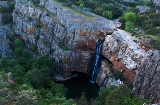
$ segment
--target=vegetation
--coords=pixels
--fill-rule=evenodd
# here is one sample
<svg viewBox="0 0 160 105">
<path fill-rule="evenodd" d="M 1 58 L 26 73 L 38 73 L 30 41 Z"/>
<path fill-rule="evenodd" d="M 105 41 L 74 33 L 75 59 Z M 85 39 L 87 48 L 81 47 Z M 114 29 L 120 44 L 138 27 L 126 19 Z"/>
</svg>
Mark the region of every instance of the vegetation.
<svg viewBox="0 0 160 105">
<path fill-rule="evenodd" d="M 14 2 L 10 0 L 6 1 L 8 2 L 8 6 L 5 7 L 1 6 L 0 7 L 0 11 L 2 14 L 2 23 L 5 25 L 11 23 L 12 23 L 13 19 L 12 21 L 12 13 L 14 9 Z"/>
<path fill-rule="evenodd" d="M 49 58 L 45 56 L 40 56 L 36 58 L 33 58 L 29 51 L 25 48 L 24 41 L 18 38 L 14 38 L 10 35 L 11 40 L 15 47 L 13 50 L 15 51 L 15 57 L 11 59 L 9 59 L 5 57 L 0 60 L 0 74 L 4 73 L 3 74 L 4 77 L 6 73 L 10 73 L 9 79 L 12 81 L 10 85 L 9 83 L 6 85 L 2 82 L 7 81 L 7 78 L 3 79 L 4 81 L 0 81 L 0 85 L 1 84 L 5 85 L 0 91 L 0 97 L 4 96 L 3 95 L 3 90 L 7 95 L 8 93 L 9 98 L 3 99 L 5 98 L 0 98 L 0 102 L 13 103 L 17 105 L 38 105 L 36 104 L 43 105 L 49 105 L 47 104 L 53 105 L 57 104 L 72 105 L 76 103 L 71 99 L 66 99 L 65 97 L 67 90 L 62 84 L 58 84 L 53 81 L 53 77 L 55 73 L 55 70 L 56 64 L 53 58 Z M 15 39 L 15 41 L 12 40 Z M 2 76 L 1 74 L 0 77 Z"/>
<path fill-rule="evenodd" d="M 117 87 L 111 87 L 108 89 L 103 89 L 100 94 L 98 98 L 97 96 L 96 105 L 142 105 L 143 103 L 147 103 L 150 101 L 148 100 L 143 100 L 136 97 L 131 97 L 131 89 L 127 86 L 124 84 L 116 88 Z"/>
<path fill-rule="evenodd" d="M 75 6 L 79 7 L 83 14 L 88 15 L 86 14 L 81 10 L 85 9 L 83 8 L 86 7 L 90 8 L 90 11 L 97 14 L 105 17 L 110 19 L 115 18 L 116 18 L 122 15 L 121 9 L 120 9 L 119 5 L 117 5 L 114 1 L 110 0 L 105 1 L 103 0 L 97 0 L 99 1 L 91 0 L 72 0 L 68 1 L 62 0 L 55 0 L 59 2 L 60 2 L 64 5 L 70 7 L 73 5 L 77 5 Z"/>
</svg>

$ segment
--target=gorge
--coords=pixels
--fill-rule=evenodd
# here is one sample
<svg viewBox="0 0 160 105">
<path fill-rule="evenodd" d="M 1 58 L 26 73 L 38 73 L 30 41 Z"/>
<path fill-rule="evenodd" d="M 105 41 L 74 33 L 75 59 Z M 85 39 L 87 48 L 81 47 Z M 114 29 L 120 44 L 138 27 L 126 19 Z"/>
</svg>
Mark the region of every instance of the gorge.
<svg viewBox="0 0 160 105">
<path fill-rule="evenodd" d="M 79 74 L 82 81 L 85 77 L 81 77 L 81 73 L 85 75 L 90 82 L 100 87 L 100 91 L 104 87 L 108 88 L 113 85 L 118 87 L 121 81 L 114 79 L 113 73 L 121 73 L 125 80 L 125 83 L 133 85 L 132 94 L 141 98 L 149 98 L 152 103 L 156 103 L 160 102 L 160 51 L 153 48 L 149 46 L 149 42 L 136 37 L 130 33 L 120 29 L 121 23 L 117 21 L 110 20 L 103 17 L 90 12 L 91 16 L 86 15 L 70 8 L 65 6 L 58 2 L 53 0 L 40 0 L 39 4 L 35 5 L 29 0 L 15 0 L 15 8 L 12 13 L 13 21 L 13 29 L 15 34 L 21 39 L 23 39 L 26 45 L 26 48 L 31 50 L 31 52 L 38 52 L 38 54 L 34 53 L 33 57 L 35 57 L 39 54 L 44 55 L 50 58 L 54 58 L 57 65 L 56 68 L 56 72 L 54 76 L 56 81 L 60 83 L 64 82 L 66 80 L 70 81 L 71 77 L 75 84 L 74 78 Z M 2 40 L 0 43 L 1 47 L 0 52 L 4 55 L 10 55 L 11 51 L 6 40 L 8 36 L 3 34 L 4 30 L 0 30 L 3 36 Z M 92 90 L 98 92 L 97 86 Z M 154 4 L 159 1 L 154 0 Z M 91 87 L 87 85 L 87 87 Z M 96 96 L 95 94 L 92 96 Z"/>
</svg>

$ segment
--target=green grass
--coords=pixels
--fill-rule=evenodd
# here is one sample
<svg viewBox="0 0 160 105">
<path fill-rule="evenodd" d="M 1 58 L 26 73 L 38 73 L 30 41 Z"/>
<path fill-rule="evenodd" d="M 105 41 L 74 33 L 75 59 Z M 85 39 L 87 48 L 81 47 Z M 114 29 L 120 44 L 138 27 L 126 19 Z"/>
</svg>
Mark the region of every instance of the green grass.
<svg viewBox="0 0 160 105">
<path fill-rule="evenodd" d="M 84 14 L 81 12 L 77 10 L 70 7 L 64 5 L 64 3 L 54 0 L 51 0 L 59 4 L 66 9 L 67 9 L 76 13 L 77 15 L 88 18 L 94 18 L 95 15 L 93 13 L 87 14 L 89 15 Z"/>
<path fill-rule="evenodd" d="M 156 35 L 146 35 L 152 38 L 157 41 L 160 41 L 160 36 Z"/>
</svg>

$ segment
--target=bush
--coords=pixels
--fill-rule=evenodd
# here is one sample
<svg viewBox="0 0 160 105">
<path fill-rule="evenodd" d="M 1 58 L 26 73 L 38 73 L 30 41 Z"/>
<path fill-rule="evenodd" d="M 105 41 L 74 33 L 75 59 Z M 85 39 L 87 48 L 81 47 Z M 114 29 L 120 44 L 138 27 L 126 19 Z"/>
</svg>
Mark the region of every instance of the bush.
<svg viewBox="0 0 160 105">
<path fill-rule="evenodd" d="M 131 89 L 127 86 L 124 84 L 122 85 L 121 85 L 116 89 L 111 92 L 107 97 L 106 95 L 105 105 L 141 105 L 146 102 L 148 102 L 147 100 L 143 100 L 136 97 L 131 97 Z"/>
<path fill-rule="evenodd" d="M 5 25 L 13 22 L 12 15 L 11 13 L 6 13 L 2 15 L 2 23 Z"/>
<path fill-rule="evenodd" d="M 113 86 L 114 87 L 107 88 L 109 89 L 104 88 L 102 89 L 99 95 L 96 99 L 95 105 L 105 105 L 105 100 L 107 99 L 105 99 L 107 95 L 108 95 L 115 89 L 117 88 Z"/>
<path fill-rule="evenodd" d="M 40 2 L 40 0 L 30 0 L 32 1 L 34 5 L 38 6 Z"/>
<path fill-rule="evenodd" d="M 21 90 L 20 92 L 19 90 L 17 97 L 16 95 L 16 100 L 15 104 L 18 105 L 37 105 L 38 104 L 38 100 L 37 91 L 35 90 Z"/>
</svg>

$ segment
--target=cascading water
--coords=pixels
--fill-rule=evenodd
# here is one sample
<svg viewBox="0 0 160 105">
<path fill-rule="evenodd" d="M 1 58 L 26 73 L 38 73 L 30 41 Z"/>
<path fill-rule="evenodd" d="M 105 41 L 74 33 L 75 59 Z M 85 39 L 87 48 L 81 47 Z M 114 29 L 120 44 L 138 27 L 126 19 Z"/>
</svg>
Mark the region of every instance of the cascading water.
<svg viewBox="0 0 160 105">
<path fill-rule="evenodd" d="M 95 61 L 94 68 L 92 72 L 92 77 L 90 82 L 93 83 L 95 83 L 98 71 L 98 66 L 100 65 L 98 65 L 100 58 L 101 49 L 102 49 L 103 40 L 98 40 L 96 44 L 96 56 Z"/>
</svg>

